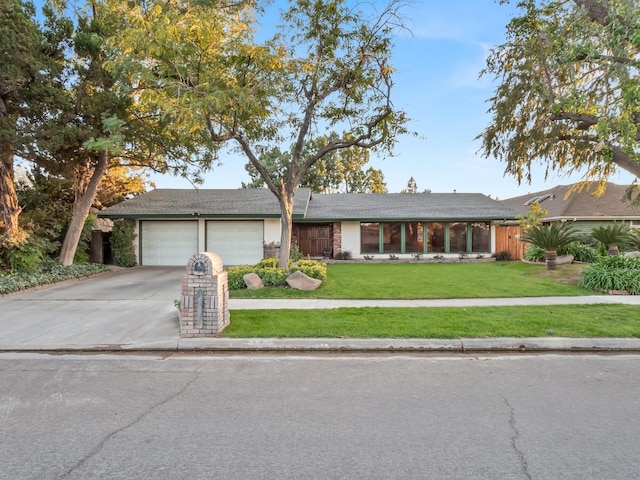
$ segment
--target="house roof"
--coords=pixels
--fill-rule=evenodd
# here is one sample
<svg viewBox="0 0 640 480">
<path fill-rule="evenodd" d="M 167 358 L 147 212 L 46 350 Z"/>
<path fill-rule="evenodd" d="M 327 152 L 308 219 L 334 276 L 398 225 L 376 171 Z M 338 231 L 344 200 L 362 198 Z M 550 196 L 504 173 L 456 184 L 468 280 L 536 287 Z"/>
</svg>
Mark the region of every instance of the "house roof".
<svg viewBox="0 0 640 480">
<path fill-rule="evenodd" d="M 309 189 L 301 188 L 297 190 L 294 208 L 294 220 L 308 222 L 347 220 L 378 221 L 385 220 L 500 220 L 515 218 L 516 211 L 507 206 L 480 193 L 352 194 L 311 194 Z M 196 216 L 208 218 L 253 218 L 280 217 L 280 208 L 274 195 L 266 189 L 156 189 L 98 212 L 100 217 L 113 218 L 192 218 Z"/>
<path fill-rule="evenodd" d="M 312 195 L 305 221 L 324 220 L 425 220 L 480 220 L 509 219 L 514 218 L 515 212 L 510 208 L 482 194 L 476 193 L 392 193 L 388 194 L 373 193 L 371 194 L 316 194 Z"/>
<path fill-rule="evenodd" d="M 99 217 L 116 218 L 193 217 L 216 217 L 251 218 L 280 217 L 280 209 L 277 199 L 268 189 L 155 189 L 110 207 L 100 212 Z M 310 189 L 302 188 L 297 191 L 294 207 L 294 218 L 304 216 L 310 193 Z"/>
<path fill-rule="evenodd" d="M 549 211 L 545 218 L 549 220 L 558 219 L 602 219 L 606 218 L 633 219 L 640 218 L 640 208 L 625 202 L 623 198 L 629 186 L 607 183 L 603 194 L 598 196 L 593 195 L 598 185 L 593 184 L 579 191 L 571 191 L 577 184 L 562 185 L 546 190 L 502 200 L 501 203 L 512 208 L 524 216 L 528 212 L 530 203 L 535 201 L 539 203 L 541 208 Z"/>
</svg>

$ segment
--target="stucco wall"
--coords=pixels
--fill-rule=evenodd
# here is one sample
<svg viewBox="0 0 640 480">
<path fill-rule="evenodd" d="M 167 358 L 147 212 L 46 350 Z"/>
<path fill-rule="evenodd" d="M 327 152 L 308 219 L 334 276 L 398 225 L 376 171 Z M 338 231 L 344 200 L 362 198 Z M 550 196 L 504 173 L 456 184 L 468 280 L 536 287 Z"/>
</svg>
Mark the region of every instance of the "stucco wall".
<svg viewBox="0 0 640 480">
<path fill-rule="evenodd" d="M 342 240 L 341 251 L 350 251 L 354 259 L 355 258 L 362 258 L 360 250 L 360 222 L 342 222 L 341 231 Z"/>
<path fill-rule="evenodd" d="M 280 219 L 274 219 L 270 218 L 264 220 L 264 243 L 268 244 L 272 242 L 280 242 L 281 234 L 280 223 Z"/>
</svg>

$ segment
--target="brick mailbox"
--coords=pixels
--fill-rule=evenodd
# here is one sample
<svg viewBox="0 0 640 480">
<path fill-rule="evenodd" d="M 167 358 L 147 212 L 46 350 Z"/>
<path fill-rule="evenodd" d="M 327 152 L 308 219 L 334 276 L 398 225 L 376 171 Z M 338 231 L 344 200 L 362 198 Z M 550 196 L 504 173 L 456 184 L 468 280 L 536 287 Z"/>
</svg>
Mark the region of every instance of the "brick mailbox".
<svg viewBox="0 0 640 480">
<path fill-rule="evenodd" d="M 223 269 L 223 264 L 221 259 L 217 254 L 209 252 L 202 252 L 195 255 L 188 261 L 185 274 L 182 281 L 182 293 L 180 303 L 180 333 L 182 337 L 209 337 L 216 336 L 230 323 L 230 319 L 228 306 L 229 300 L 227 274 Z"/>
</svg>

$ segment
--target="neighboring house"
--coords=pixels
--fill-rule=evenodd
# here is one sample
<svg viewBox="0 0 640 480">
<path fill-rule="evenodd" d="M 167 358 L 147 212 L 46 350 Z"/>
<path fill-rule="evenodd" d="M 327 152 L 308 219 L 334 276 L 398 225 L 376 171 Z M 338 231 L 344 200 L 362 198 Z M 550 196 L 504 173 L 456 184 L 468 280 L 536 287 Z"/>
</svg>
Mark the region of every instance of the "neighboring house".
<svg viewBox="0 0 640 480">
<path fill-rule="evenodd" d="M 355 259 L 370 256 L 387 259 L 389 255 L 410 257 L 416 254 L 449 255 L 457 257 L 460 253 L 490 255 L 496 251 L 495 226 L 515 217 L 516 211 L 482 194 L 455 193 L 379 194 L 311 194 L 309 189 L 301 188 L 297 191 L 293 215 L 293 241 L 298 244 L 303 254 L 318 258 L 327 252 L 349 251 Z M 184 265 L 193 254 L 200 251 L 211 251 L 220 255 L 225 265 L 254 264 L 263 258 L 265 245 L 280 242 L 280 210 L 276 197 L 266 189 L 202 190 L 190 189 L 157 189 L 108 208 L 99 213 L 99 217 L 115 219 L 126 218 L 135 220 L 137 229 L 136 250 L 140 265 Z"/>
<path fill-rule="evenodd" d="M 594 184 L 579 191 L 571 191 L 575 185 L 565 185 L 557 186 L 551 189 L 507 199 L 500 201 L 504 205 L 510 207 L 522 216 L 526 216 L 531 203 L 537 202 L 541 208 L 548 211 L 542 222 L 573 222 L 572 225 L 581 233 L 590 234 L 593 228 L 615 222 L 625 222 L 631 227 L 640 227 L 640 207 L 631 205 L 624 200 L 625 191 L 630 186 L 607 183 L 603 194 L 599 196 L 593 195 L 598 185 Z"/>
</svg>

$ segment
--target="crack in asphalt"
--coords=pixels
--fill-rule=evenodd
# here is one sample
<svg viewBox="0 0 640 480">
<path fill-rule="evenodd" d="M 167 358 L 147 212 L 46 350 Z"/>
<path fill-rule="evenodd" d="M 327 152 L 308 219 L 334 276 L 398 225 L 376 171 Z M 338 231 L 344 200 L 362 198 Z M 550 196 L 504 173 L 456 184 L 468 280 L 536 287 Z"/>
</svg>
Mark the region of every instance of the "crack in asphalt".
<svg viewBox="0 0 640 480">
<path fill-rule="evenodd" d="M 119 433 L 124 431 L 134 426 L 151 413 L 158 408 L 183 394 L 200 376 L 196 371 L 195 376 L 186 383 L 180 390 L 164 399 L 152 405 L 131 422 L 109 433 L 96 447 L 70 468 L 59 476 L 56 478 L 59 480 L 69 477 L 73 472 L 85 464 L 86 462 L 99 453 L 109 440 Z"/>
<path fill-rule="evenodd" d="M 520 461 L 524 475 L 528 480 L 532 480 L 531 475 L 528 470 L 528 464 L 524 454 L 518 447 L 517 442 L 520 436 L 519 430 L 516 425 L 515 412 L 513 407 L 505 396 L 501 395 L 503 399 L 509 410 L 509 424 L 513 434 L 510 438 L 512 448 L 516 454 Z"/>
</svg>

